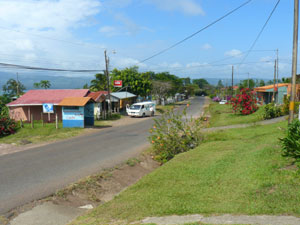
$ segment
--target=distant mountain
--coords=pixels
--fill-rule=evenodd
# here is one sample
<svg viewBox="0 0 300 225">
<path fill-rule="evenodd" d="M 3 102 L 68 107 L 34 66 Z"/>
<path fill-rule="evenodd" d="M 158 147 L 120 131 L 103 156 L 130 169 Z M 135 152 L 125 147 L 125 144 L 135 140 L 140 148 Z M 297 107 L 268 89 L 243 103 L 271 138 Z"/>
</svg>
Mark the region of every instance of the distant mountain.
<svg viewBox="0 0 300 225">
<path fill-rule="evenodd" d="M 82 88 L 86 83 L 90 84 L 90 80 L 94 79 L 93 76 L 72 77 L 62 76 L 53 76 L 46 74 L 19 74 L 19 79 L 22 84 L 24 84 L 27 90 L 32 89 L 34 88 L 33 84 L 36 82 L 40 82 L 42 80 L 49 80 L 51 84 L 51 88 L 56 89 L 73 89 Z M 0 72 L 0 92 L 2 91 L 2 87 L 10 78 L 16 79 L 17 77 L 15 73 Z"/>
</svg>

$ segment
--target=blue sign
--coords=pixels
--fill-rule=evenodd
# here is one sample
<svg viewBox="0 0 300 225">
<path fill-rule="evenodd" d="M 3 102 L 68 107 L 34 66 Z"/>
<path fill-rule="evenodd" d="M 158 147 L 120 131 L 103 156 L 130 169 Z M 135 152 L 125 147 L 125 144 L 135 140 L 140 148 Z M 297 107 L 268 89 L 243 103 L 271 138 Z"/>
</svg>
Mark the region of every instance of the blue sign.
<svg viewBox="0 0 300 225">
<path fill-rule="evenodd" d="M 52 104 L 47 103 L 43 104 L 43 113 L 54 113 L 54 108 L 53 104 Z"/>
</svg>

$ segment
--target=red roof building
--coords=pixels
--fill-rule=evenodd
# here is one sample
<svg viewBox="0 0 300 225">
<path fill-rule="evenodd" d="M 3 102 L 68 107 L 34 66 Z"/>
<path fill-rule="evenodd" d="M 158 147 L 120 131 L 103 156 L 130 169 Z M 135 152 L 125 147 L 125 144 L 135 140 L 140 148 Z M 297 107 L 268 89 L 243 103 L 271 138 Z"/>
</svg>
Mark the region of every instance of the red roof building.
<svg viewBox="0 0 300 225">
<path fill-rule="evenodd" d="M 30 90 L 22 96 L 16 100 L 6 105 L 10 108 L 9 109 L 11 118 L 16 120 L 31 121 L 31 117 L 34 120 L 43 120 L 51 122 L 55 120 L 55 114 L 57 114 L 60 121 L 62 118 L 62 108 L 58 105 L 64 98 L 69 97 L 86 97 L 90 93 L 88 89 L 47 89 L 43 90 Z M 43 113 L 43 103 L 54 104 L 54 113 L 47 114 Z"/>
<path fill-rule="evenodd" d="M 106 96 L 108 93 L 107 91 L 98 91 L 96 92 L 90 92 L 88 95 L 88 97 L 90 97 L 96 102 L 103 102 L 105 100 Z"/>
</svg>

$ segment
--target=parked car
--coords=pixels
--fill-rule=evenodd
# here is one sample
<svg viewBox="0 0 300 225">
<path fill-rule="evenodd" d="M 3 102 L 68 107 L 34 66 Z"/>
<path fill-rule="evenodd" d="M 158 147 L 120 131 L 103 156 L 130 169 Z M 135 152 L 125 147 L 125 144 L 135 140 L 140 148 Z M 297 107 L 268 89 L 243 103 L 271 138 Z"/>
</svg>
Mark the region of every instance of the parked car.
<svg viewBox="0 0 300 225">
<path fill-rule="evenodd" d="M 226 104 L 227 102 L 227 100 L 222 100 L 218 103 L 221 104 Z"/>
<path fill-rule="evenodd" d="M 126 107 L 126 111 L 129 116 L 134 117 L 141 117 L 150 116 L 154 116 L 156 110 L 155 103 L 151 102 L 139 102 L 141 103 L 136 103 L 130 106 L 128 104 Z"/>
</svg>

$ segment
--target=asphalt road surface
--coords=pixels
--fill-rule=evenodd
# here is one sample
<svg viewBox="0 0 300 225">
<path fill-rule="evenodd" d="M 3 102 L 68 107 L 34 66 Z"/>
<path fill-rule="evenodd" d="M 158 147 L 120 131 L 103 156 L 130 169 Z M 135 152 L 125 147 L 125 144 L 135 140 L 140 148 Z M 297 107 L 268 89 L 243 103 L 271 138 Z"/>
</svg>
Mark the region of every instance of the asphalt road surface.
<svg viewBox="0 0 300 225">
<path fill-rule="evenodd" d="M 147 119 L 140 122 L 125 126 L 106 128 L 100 131 L 47 145 L 16 153 L 0 156 L 0 214 L 3 214 L 14 208 L 35 200 L 48 196 L 56 191 L 81 178 L 99 171 L 105 168 L 111 167 L 128 159 L 135 156 L 147 146 L 149 131 L 153 123 L 153 119 Z M 204 97 L 197 97 L 191 100 L 191 105 L 188 109 L 188 116 L 195 115 L 199 115 L 204 103 Z"/>
</svg>

